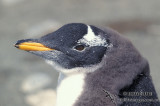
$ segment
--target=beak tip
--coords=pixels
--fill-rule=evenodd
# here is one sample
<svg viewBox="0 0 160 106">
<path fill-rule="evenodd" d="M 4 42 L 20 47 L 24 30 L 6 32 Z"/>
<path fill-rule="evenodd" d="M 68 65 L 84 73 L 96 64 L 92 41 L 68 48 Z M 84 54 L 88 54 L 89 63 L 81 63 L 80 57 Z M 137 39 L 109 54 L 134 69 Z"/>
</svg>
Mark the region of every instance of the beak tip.
<svg viewBox="0 0 160 106">
<path fill-rule="evenodd" d="M 17 48 L 19 48 L 19 45 L 15 44 L 14 46 Z"/>
</svg>

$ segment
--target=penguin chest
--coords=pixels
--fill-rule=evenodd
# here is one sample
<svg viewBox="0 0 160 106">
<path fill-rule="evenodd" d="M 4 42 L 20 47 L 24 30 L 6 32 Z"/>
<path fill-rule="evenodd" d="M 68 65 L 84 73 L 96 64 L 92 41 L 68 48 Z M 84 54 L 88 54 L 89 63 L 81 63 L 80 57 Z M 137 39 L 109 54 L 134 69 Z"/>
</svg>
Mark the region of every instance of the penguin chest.
<svg viewBox="0 0 160 106">
<path fill-rule="evenodd" d="M 85 78 L 84 74 L 76 74 L 78 75 L 74 75 L 68 76 L 62 79 L 58 87 L 57 92 L 57 105 L 55 106 L 73 106 L 76 101 L 77 99 L 78 101 L 78 97 L 82 94 L 84 83 L 84 78 Z"/>
</svg>

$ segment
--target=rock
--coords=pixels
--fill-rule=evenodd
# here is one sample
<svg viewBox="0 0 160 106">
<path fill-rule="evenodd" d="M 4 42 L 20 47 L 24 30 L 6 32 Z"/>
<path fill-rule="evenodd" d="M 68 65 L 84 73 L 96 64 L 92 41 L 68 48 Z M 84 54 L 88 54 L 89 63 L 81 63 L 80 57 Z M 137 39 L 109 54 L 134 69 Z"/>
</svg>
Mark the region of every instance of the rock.
<svg viewBox="0 0 160 106">
<path fill-rule="evenodd" d="M 56 21 L 52 20 L 45 20 L 45 21 L 38 23 L 40 24 L 34 25 L 26 31 L 25 36 L 30 37 L 38 36 L 42 36 L 49 33 L 54 31 L 58 29 L 61 25 L 61 24 Z"/>
<path fill-rule="evenodd" d="M 16 4 L 25 0 L 2 0 L 2 3 L 7 6 L 15 5 Z"/>
<path fill-rule="evenodd" d="M 50 83 L 51 85 L 51 80 L 50 76 L 44 73 L 36 73 L 36 74 L 28 76 L 23 82 L 21 86 L 22 91 L 26 93 L 28 93 L 39 90 L 49 85 Z"/>
<path fill-rule="evenodd" d="M 154 24 L 150 26 L 149 26 L 147 31 L 149 32 L 147 33 L 154 35 L 158 35 L 159 37 L 160 33 L 160 25 L 156 25 Z"/>
<path fill-rule="evenodd" d="M 52 89 L 46 89 L 48 90 L 44 90 L 37 92 L 39 93 L 28 95 L 28 97 L 27 95 L 25 99 L 26 103 L 32 106 L 55 106 L 56 100 L 56 92 Z"/>
</svg>

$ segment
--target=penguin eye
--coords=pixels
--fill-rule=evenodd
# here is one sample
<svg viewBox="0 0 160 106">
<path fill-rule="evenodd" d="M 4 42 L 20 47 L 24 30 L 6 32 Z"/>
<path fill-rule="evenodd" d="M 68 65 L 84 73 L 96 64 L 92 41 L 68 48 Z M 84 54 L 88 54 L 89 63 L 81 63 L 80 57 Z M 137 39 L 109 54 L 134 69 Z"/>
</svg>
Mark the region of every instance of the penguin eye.
<svg viewBox="0 0 160 106">
<path fill-rule="evenodd" d="M 81 51 L 85 49 L 85 46 L 81 44 L 77 45 L 73 48 L 79 51 Z"/>
</svg>

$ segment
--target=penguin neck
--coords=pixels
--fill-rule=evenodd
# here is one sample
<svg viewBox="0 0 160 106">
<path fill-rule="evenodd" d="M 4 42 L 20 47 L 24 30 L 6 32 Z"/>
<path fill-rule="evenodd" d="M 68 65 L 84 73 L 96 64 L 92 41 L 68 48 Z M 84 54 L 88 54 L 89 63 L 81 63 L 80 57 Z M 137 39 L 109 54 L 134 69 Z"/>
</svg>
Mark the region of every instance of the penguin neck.
<svg viewBox="0 0 160 106">
<path fill-rule="evenodd" d="M 69 74 L 66 75 L 66 74 L 60 72 L 58 81 L 57 94 L 57 103 L 56 103 L 57 105 L 55 106 L 73 106 L 74 104 L 78 99 L 78 97 L 82 94 L 85 82 L 84 80 L 85 78 L 85 74 L 81 73 Z"/>
</svg>

